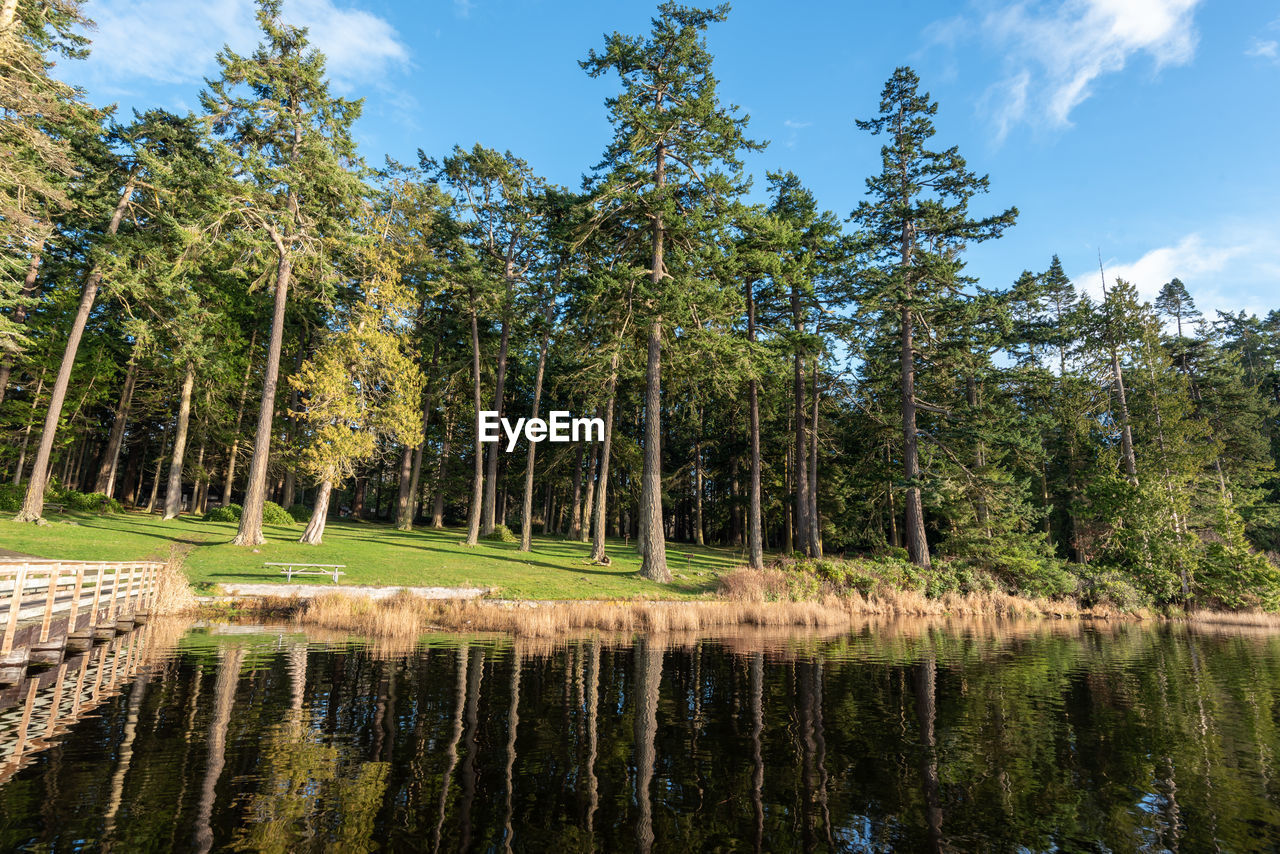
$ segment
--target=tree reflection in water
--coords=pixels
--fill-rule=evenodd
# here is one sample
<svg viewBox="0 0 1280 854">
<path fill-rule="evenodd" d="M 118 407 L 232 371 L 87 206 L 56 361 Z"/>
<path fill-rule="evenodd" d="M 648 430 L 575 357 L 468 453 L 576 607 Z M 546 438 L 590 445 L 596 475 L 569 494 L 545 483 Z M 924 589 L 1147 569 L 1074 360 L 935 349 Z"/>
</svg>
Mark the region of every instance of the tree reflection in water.
<svg viewBox="0 0 1280 854">
<path fill-rule="evenodd" d="M 1265 634 L 1195 633 L 1183 627 L 1037 625 L 879 625 L 848 635 L 606 638 L 534 643 L 497 636 L 429 637 L 416 647 L 392 648 L 320 641 L 284 630 L 190 633 L 168 652 L 103 647 L 16 692 L 16 705 L 0 712 L 0 757 L 21 748 L 24 763 L 0 789 L 0 849 L 311 851 L 458 850 L 544 851 L 837 850 L 866 848 L 912 850 L 1112 849 L 1253 850 L 1280 846 L 1280 787 L 1273 769 L 1280 744 L 1280 638 Z M 74 723 L 55 728 L 43 711 L 55 706 Z"/>
</svg>

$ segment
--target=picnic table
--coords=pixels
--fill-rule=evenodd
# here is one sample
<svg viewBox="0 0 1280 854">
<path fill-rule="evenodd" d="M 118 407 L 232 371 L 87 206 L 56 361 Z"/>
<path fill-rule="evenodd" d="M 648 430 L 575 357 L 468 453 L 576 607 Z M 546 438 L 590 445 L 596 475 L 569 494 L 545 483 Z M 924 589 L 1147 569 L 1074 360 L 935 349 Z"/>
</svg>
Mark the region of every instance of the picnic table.
<svg viewBox="0 0 1280 854">
<path fill-rule="evenodd" d="M 287 562 L 264 562 L 264 566 L 284 567 L 279 571 L 286 576 L 286 580 L 291 582 L 293 575 L 316 575 L 331 576 L 336 585 L 339 581 L 339 576 L 346 574 L 338 570 L 345 569 L 345 565 L 319 564 Z"/>
</svg>

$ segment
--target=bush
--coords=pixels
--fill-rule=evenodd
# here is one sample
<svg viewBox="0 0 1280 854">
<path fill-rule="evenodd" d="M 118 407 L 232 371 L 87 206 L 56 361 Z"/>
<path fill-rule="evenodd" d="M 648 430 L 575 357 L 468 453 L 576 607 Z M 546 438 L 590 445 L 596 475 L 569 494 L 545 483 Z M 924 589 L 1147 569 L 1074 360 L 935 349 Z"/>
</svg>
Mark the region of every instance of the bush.
<svg viewBox="0 0 1280 854">
<path fill-rule="evenodd" d="M 264 505 L 263 512 L 263 524 L 272 525 L 292 526 L 296 524 L 295 518 L 291 514 L 278 504 L 268 500 Z"/>
<path fill-rule="evenodd" d="M 519 539 L 513 531 L 509 527 L 504 524 L 500 524 L 495 527 L 493 532 L 483 537 L 483 539 L 494 541 L 500 541 L 506 543 L 518 543 Z"/>
<path fill-rule="evenodd" d="M 1081 580 L 1082 600 L 1086 605 L 1110 605 L 1122 611 L 1131 612 L 1150 607 L 1153 603 L 1151 597 L 1136 586 L 1119 571 L 1103 569 L 1089 577 Z"/>
<path fill-rule="evenodd" d="M 118 501 L 102 493 L 84 493 L 73 491 L 66 491 L 59 496 L 59 500 L 72 510 L 97 513 L 105 515 L 123 512 L 123 507 Z"/>
<path fill-rule="evenodd" d="M 0 512 L 8 513 L 12 512 L 17 513 L 21 508 L 25 492 L 25 487 L 21 485 L 17 485 L 10 483 L 0 484 Z"/>
<path fill-rule="evenodd" d="M 212 508 L 206 512 L 203 518 L 204 521 L 221 522 L 238 522 L 242 514 L 242 506 L 238 504 L 232 503 L 228 505 Z"/>
<path fill-rule="evenodd" d="M 301 523 L 305 523 L 309 521 L 312 513 L 311 509 L 302 504 L 295 503 L 287 509 L 287 513 L 291 516 L 294 521 Z"/>
</svg>

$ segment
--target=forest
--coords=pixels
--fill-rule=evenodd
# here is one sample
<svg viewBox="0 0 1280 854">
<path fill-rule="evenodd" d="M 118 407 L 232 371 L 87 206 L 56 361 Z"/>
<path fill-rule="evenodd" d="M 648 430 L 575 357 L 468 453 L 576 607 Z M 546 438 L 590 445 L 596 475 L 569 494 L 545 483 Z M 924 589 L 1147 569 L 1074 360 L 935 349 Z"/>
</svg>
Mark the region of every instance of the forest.
<svg viewBox="0 0 1280 854">
<path fill-rule="evenodd" d="M 609 139 L 576 188 L 554 185 L 517 154 L 474 145 L 373 164 L 363 157 L 352 134 L 362 103 L 336 96 L 305 30 L 283 22 L 279 0 L 258 0 L 261 43 L 250 55 L 223 48 L 194 113 L 118 113 L 58 79 L 54 62 L 90 51 L 82 0 L 5 0 L 0 8 L 0 510 L 37 523 L 50 501 L 86 509 L 238 520 L 237 545 L 262 544 L 264 518 L 306 522 L 301 541 L 321 545 L 327 518 L 382 520 L 398 529 L 455 527 L 471 546 L 485 537 L 555 536 L 592 543 L 592 559 L 607 563 L 607 538 L 639 551 L 643 577 L 669 582 L 668 543 L 740 547 L 746 567 L 793 561 L 838 576 L 845 556 L 890 561 L 929 592 L 991 590 L 1130 606 L 1280 609 L 1280 310 L 1263 317 L 1199 307 L 1176 277 L 1145 302 L 1134 283 L 1106 276 L 1072 282 L 1050 246 L 1012 282 L 979 281 L 966 272 L 965 250 L 1016 227 L 1018 212 L 985 203 L 988 183 L 934 127 L 939 108 L 912 68 L 890 69 L 880 98 L 848 123 L 881 144 L 879 171 L 865 177 L 865 194 L 830 212 L 792 171 L 769 171 L 754 191 L 742 157 L 763 148 L 740 109 L 721 100 L 708 38 L 730 9 L 660 5 L 646 34 L 610 33 L 578 56 L 583 73 L 608 84 Z M 476 420 L 483 409 L 528 419 L 559 410 L 604 421 L 602 442 L 481 444 Z"/>
</svg>

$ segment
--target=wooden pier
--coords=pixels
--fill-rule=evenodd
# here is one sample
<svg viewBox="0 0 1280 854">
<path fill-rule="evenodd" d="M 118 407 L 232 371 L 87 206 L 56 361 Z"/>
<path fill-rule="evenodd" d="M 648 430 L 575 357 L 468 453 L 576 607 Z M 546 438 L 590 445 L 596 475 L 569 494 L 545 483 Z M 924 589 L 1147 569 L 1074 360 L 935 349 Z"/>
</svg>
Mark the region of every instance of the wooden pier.
<svg viewBox="0 0 1280 854">
<path fill-rule="evenodd" d="M 0 687 L 18 685 L 26 679 L 29 668 L 59 667 L 68 653 L 85 653 L 97 642 L 107 642 L 149 620 L 163 563 L 153 561 L 131 562 L 75 561 L 32 559 L 0 559 L 0 624 L 4 629 L 0 641 Z"/>
</svg>

